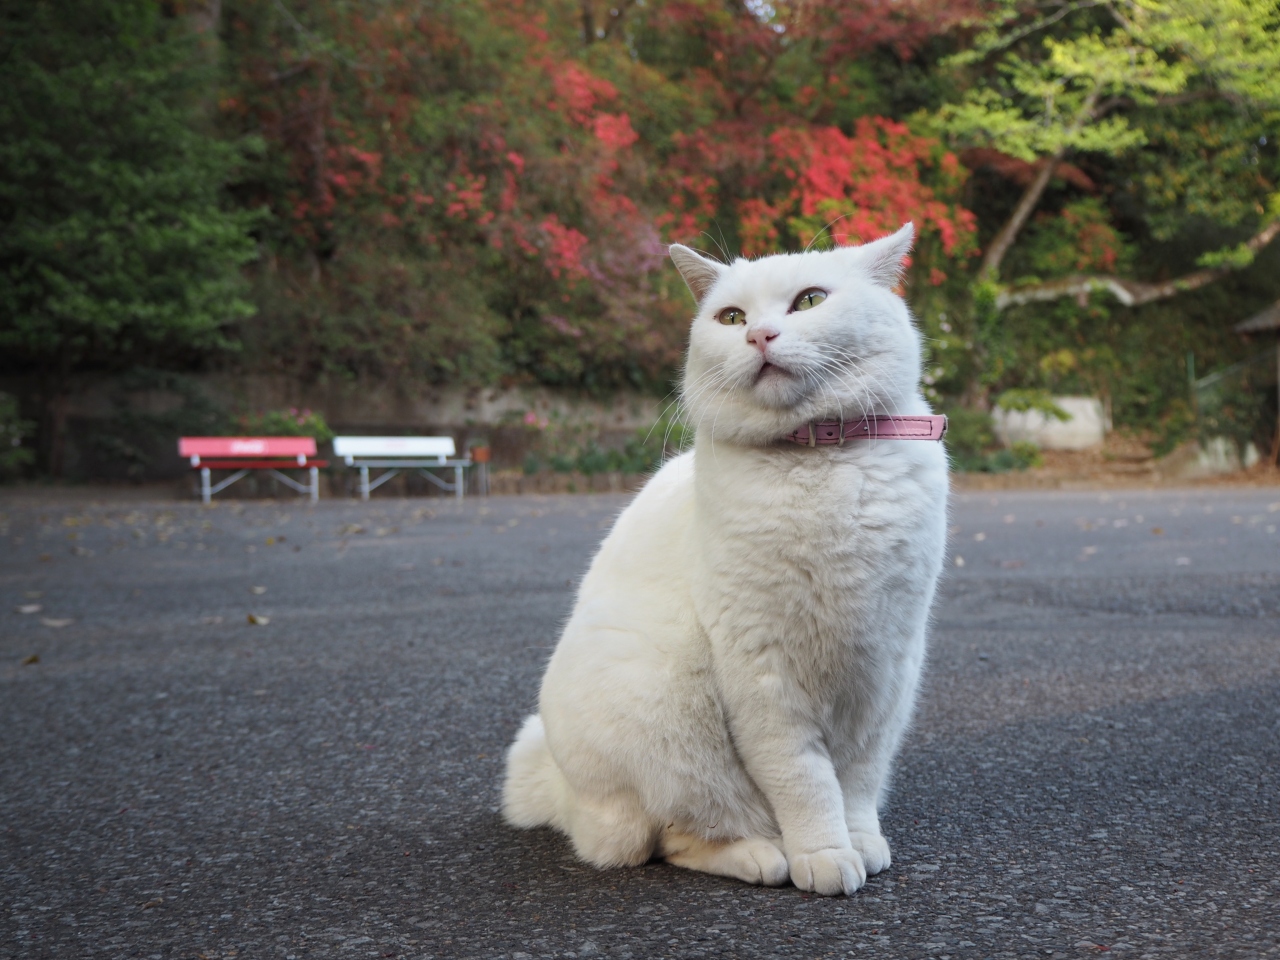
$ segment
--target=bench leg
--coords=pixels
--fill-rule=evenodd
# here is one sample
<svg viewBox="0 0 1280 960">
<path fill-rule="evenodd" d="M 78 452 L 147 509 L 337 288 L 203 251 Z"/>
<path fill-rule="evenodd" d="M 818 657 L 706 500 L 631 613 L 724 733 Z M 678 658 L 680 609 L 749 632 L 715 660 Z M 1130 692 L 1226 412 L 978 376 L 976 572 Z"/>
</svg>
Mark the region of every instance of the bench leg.
<svg viewBox="0 0 1280 960">
<path fill-rule="evenodd" d="M 360 466 L 360 496 L 363 501 L 368 501 L 370 497 L 369 476 L 369 471 L 367 466 Z"/>
<path fill-rule="evenodd" d="M 319 498 L 318 471 L 318 467 L 309 467 L 310 479 L 310 499 L 313 503 L 318 502 Z"/>
<path fill-rule="evenodd" d="M 464 468 L 458 466 L 454 468 L 455 480 L 454 486 L 456 499 L 460 501 L 464 498 Z"/>
<path fill-rule="evenodd" d="M 203 467 L 200 469 L 201 483 L 201 496 L 203 504 L 208 505 L 211 503 L 211 482 L 210 478 L 211 474 L 209 467 Z"/>
</svg>

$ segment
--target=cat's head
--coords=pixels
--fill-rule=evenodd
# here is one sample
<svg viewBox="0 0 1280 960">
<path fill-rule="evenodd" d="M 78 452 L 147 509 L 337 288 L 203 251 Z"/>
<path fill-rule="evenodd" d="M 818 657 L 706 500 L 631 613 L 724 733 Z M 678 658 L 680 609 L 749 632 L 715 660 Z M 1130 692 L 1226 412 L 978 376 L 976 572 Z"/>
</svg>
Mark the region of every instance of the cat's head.
<svg viewBox="0 0 1280 960">
<path fill-rule="evenodd" d="M 721 264 L 679 244 L 670 246 L 671 257 L 700 305 L 692 325 L 682 393 L 691 422 L 721 440 L 751 444 L 770 442 L 810 421 L 916 411 L 903 408 L 918 402 L 922 345 L 905 302 L 894 292 L 915 234 L 910 223 L 897 232 L 868 244 Z"/>
</svg>

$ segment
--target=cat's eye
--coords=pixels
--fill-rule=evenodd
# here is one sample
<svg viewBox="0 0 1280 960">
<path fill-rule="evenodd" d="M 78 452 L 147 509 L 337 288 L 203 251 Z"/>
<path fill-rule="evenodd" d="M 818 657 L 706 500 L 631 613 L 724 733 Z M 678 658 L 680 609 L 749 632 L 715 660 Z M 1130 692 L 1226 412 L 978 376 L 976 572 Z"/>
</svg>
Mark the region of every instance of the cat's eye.
<svg viewBox="0 0 1280 960">
<path fill-rule="evenodd" d="M 802 311 L 810 309 L 825 301 L 828 295 L 824 291 L 815 288 L 804 291 L 795 301 L 792 306 L 792 311 Z"/>
<path fill-rule="evenodd" d="M 717 316 L 719 323 L 726 325 L 736 325 L 745 323 L 745 312 L 736 307 L 728 307 L 719 312 Z"/>
</svg>

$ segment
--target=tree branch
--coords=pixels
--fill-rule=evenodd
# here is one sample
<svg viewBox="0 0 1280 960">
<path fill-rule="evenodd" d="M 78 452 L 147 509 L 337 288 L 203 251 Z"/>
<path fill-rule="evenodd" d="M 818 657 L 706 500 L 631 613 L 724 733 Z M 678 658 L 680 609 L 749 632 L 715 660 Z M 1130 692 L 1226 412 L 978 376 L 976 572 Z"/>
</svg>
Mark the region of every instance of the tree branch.
<svg viewBox="0 0 1280 960">
<path fill-rule="evenodd" d="M 979 279 L 996 280 L 1002 260 L 1041 198 L 1066 153 L 1066 148 L 1062 147 L 1050 157 L 1024 191 L 1012 214 L 993 239 L 986 252 L 979 273 Z"/>
<path fill-rule="evenodd" d="M 1010 217 L 993 240 L 984 257 L 978 276 L 981 280 L 994 281 L 998 279 L 1000 266 L 1004 257 L 1038 204 L 1060 163 L 1068 151 L 1067 143 L 1086 123 L 1095 118 L 1100 88 L 1096 84 L 1086 97 L 1063 139 L 1063 145 L 1048 158 L 1044 167 L 1027 187 Z"/>
<path fill-rule="evenodd" d="M 998 310 L 1035 302 L 1045 302 L 1070 297 L 1085 297 L 1093 291 L 1108 291 L 1124 306 L 1132 307 L 1168 298 L 1206 286 L 1242 268 L 1230 265 L 1201 269 L 1170 280 L 1153 283 L 1131 280 L 1109 275 L 1078 275 L 1021 288 L 1000 290 L 996 298 L 996 306 Z M 1273 241 L 1280 233 L 1280 219 L 1266 225 L 1243 245 L 1255 254 Z"/>
</svg>

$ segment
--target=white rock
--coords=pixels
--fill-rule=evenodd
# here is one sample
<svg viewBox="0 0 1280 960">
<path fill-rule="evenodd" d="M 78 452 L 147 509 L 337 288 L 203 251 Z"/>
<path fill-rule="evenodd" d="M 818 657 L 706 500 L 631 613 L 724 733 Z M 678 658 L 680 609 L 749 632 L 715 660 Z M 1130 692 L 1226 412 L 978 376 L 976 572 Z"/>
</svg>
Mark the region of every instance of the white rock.
<svg viewBox="0 0 1280 960">
<path fill-rule="evenodd" d="M 1095 397 L 1079 396 L 1054 396 L 1053 402 L 1071 416 L 1064 422 L 1047 416 L 1039 411 L 1007 411 L 997 408 L 992 412 L 997 438 L 1007 446 L 1020 441 L 1030 441 L 1043 449 L 1080 450 L 1100 446 L 1110 426 L 1101 400 Z"/>
</svg>

